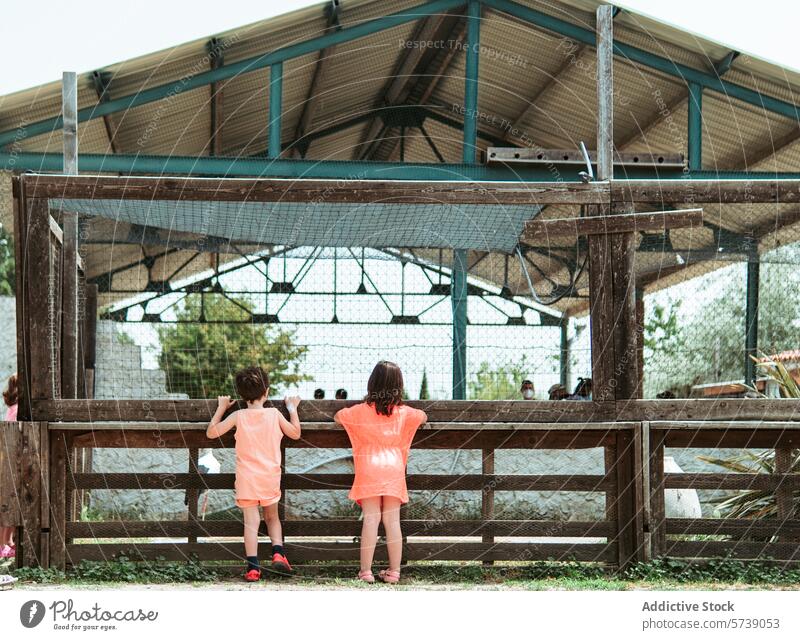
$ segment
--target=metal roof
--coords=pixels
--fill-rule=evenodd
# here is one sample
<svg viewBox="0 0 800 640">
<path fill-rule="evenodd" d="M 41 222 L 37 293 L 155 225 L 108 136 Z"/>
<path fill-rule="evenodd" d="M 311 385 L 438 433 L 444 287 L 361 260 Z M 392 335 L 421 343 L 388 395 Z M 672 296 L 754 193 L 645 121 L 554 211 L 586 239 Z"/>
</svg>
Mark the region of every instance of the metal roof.
<svg viewBox="0 0 800 640">
<path fill-rule="evenodd" d="M 458 107 L 463 103 L 465 52 L 459 45 L 464 34 L 464 19 L 459 8 L 447 15 L 420 19 L 327 50 L 290 60 L 284 66 L 282 143 L 292 145 L 308 100 L 316 99 L 316 110 L 305 131 L 318 131 L 382 107 L 390 95 L 400 96 L 399 104 L 422 104 L 459 123 Z M 515 146 L 529 140 L 544 148 L 575 149 L 581 140 L 593 149 L 596 123 L 595 50 L 484 5 L 481 32 L 479 147 L 497 146 L 490 138 Z M 180 91 L 181 77 L 208 69 L 208 46 L 212 36 L 224 44 L 225 65 L 324 34 L 331 27 L 327 1 L 297 11 L 101 68 L 111 99 L 175 81 L 175 96 L 79 124 L 81 153 L 111 153 L 110 130 L 116 154 L 210 155 L 212 88 Z M 800 171 L 800 130 L 795 120 L 711 91 L 703 92 L 703 164 L 710 169 Z M 679 78 L 615 57 L 615 141 L 619 150 L 687 153 L 687 89 Z M 724 79 L 793 104 L 800 92 L 800 73 L 748 54 L 732 56 L 733 48 L 626 9 L 615 16 L 615 40 L 706 72 L 727 58 L 732 59 Z M 220 83 L 223 119 L 219 126 L 222 154 L 235 157 L 264 153 L 267 145 L 269 70 L 261 68 Z M 378 140 L 379 120 L 367 118 L 310 144 L 306 157 L 313 160 L 400 160 L 399 127 L 389 127 Z M 60 114 L 61 82 L 56 82 L 0 97 L 0 131 Z M 421 4 L 419 0 L 341 0 L 337 21 L 345 27 Z M 518 0 L 518 4 L 593 30 L 595 0 Z M 721 226 L 741 231 L 767 226 L 786 210 L 766 205 L 757 207 L 725 206 L 713 212 Z M 424 128 L 446 162 L 460 162 L 462 131 L 428 117 Z M 636 264 L 653 289 L 714 267 L 714 262 L 659 274 L 658 254 L 641 255 Z M 398 76 L 413 50 L 402 43 L 424 35 L 446 40 L 448 45 L 422 56 L 415 72 Z M 403 160 L 411 162 L 437 162 L 437 156 L 420 130 L 408 128 Z M 17 150 L 61 153 L 61 134 L 57 132 L 20 139 Z M 79 108 L 95 106 L 99 99 L 91 73 L 79 75 Z M 482 261 L 474 273 L 498 283 L 505 275 L 502 255 Z M 763 247 L 785 243 L 789 236 L 784 228 L 762 238 Z M 550 206 L 541 214 L 550 218 L 576 214 L 576 209 Z M 523 294 L 527 286 L 518 268 L 508 279 L 512 289 Z M 89 274 L 107 269 L 108 259 L 100 252 L 97 264 L 88 259 Z M 321 58 L 328 58 L 315 84 L 315 72 Z"/>
</svg>

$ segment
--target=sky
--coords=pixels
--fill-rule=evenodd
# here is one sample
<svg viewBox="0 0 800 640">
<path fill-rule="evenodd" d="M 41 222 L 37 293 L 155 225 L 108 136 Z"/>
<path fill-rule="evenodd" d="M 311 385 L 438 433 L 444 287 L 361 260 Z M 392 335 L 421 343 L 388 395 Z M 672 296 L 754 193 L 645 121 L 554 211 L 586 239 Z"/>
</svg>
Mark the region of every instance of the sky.
<svg viewBox="0 0 800 640">
<path fill-rule="evenodd" d="M 126 3 L 97 0 L 36 0 L 34 13 L 27 2 L 4 2 L 0 31 L 6 52 L 6 63 L 0 78 L 0 96 L 59 79 L 63 70 L 86 72 L 140 55 L 149 53 L 318 3 L 305 0 L 228 0 L 222 4 L 214 0 L 140 0 Z M 800 13 L 796 0 L 679 0 L 625 0 L 618 4 L 734 47 L 744 52 L 796 69 L 800 69 L 800 54 L 796 45 L 797 19 Z M 386 0 L 387 8 L 392 6 L 391 0 Z"/>
</svg>

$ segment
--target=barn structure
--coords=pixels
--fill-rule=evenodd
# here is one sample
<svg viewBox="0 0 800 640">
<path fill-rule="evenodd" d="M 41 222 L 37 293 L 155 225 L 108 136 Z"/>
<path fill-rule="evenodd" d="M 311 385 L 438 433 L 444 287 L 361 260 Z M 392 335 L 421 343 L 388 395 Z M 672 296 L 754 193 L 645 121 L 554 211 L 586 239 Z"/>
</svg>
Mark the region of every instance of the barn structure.
<svg viewBox="0 0 800 640">
<path fill-rule="evenodd" d="M 442 0 L 389 2 L 353 0 L 327 3 L 195 42 L 5 98 L 0 109 L 0 167 L 12 173 L 17 279 L 17 351 L 23 393 L 18 427 L 4 432 L 9 445 L 29 452 L 6 470 L 25 491 L 17 502 L 4 492 L 5 519 L 23 527 L 22 563 L 61 566 L 131 551 L 125 538 L 167 536 L 170 542 L 136 544 L 137 558 L 228 560 L 241 556 L 238 546 L 220 539 L 241 529 L 236 520 L 199 521 L 196 508 L 199 491 L 232 487 L 231 474 L 203 478 L 195 466 L 213 404 L 208 399 L 95 400 L 94 346 L 98 315 L 121 322 L 171 323 L 170 308 L 195 295 L 199 313 L 183 322 L 214 322 L 207 299 L 227 296 L 242 308 L 242 323 L 253 325 L 303 324 L 280 315 L 288 300 L 325 294 L 334 302 L 318 325 L 385 325 L 393 331 L 423 331 L 429 309 L 445 300 L 450 312 L 431 321 L 448 331 L 449 399 L 421 400 L 431 422 L 415 441 L 417 448 L 481 450 L 481 469 L 469 475 L 412 474 L 410 489 L 481 492 L 479 519 L 411 518 L 408 528 L 408 559 L 501 561 L 573 558 L 622 567 L 657 556 L 797 559 L 793 461 L 798 437 L 793 400 L 642 400 L 645 362 L 644 296 L 739 263 L 741 267 L 741 343 L 735 348 L 745 381 L 754 381 L 761 267 L 791 261 L 800 197 L 796 92 L 798 74 L 630 12 L 589 1 Z M 481 304 L 493 306 L 498 316 L 487 324 L 524 336 L 512 349 L 523 352 L 526 341 L 551 340 L 560 382 L 571 383 L 570 332 L 576 317 L 589 318 L 587 372 L 594 379 L 592 401 L 467 400 L 470 340 L 482 323 L 469 315 Z M 84 490 L 133 487 L 187 491 L 187 521 L 83 523 L 77 507 Z M 773 520 L 665 518 L 664 489 L 772 490 L 778 507 Z M 605 520 L 568 522 L 496 517 L 495 491 L 600 492 L 605 498 Z M 774 448 L 775 474 L 664 474 L 663 447 Z M 97 474 L 83 468 L 80 453 L 94 447 L 167 447 L 190 450 L 189 472 L 166 479 L 154 473 Z M 507 449 L 603 449 L 605 465 L 600 475 L 569 468 L 553 475 L 496 474 L 496 463 Z M 300 560 L 353 560 L 358 522 L 344 518 L 287 521 Z M 305 447 L 336 448 L 348 443 L 331 418 L 343 401 L 304 402 Z M 360 302 L 348 312 L 336 279 L 340 256 L 358 267 Z M 346 487 L 347 475 L 286 474 L 284 488 L 308 490 Z M 395 290 L 384 291 L 369 279 L 366 260 L 376 257 L 399 266 Z M 334 282 L 323 291 L 302 289 L 307 265 L 327 257 Z M 417 267 L 430 284 L 425 291 L 406 291 L 406 268 Z M 244 271 L 261 273 L 261 290 L 236 289 Z M 285 266 L 290 259 L 301 263 L 289 278 Z M 240 296 L 256 296 L 259 302 L 242 306 Z"/>
</svg>

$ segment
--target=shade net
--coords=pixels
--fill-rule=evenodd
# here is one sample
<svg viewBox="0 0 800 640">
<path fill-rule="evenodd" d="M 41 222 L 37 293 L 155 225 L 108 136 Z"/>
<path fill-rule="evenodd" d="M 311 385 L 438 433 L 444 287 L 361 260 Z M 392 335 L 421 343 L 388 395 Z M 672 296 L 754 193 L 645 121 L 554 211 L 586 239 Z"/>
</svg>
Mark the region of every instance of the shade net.
<svg viewBox="0 0 800 640">
<path fill-rule="evenodd" d="M 538 213 L 536 206 L 473 205 L 382 203 L 359 204 L 318 202 L 268 202 L 166 201 L 98 199 L 51 199 L 50 207 L 85 215 L 103 217 L 144 227 L 191 233 L 262 245 L 349 247 L 445 248 L 513 252 L 526 222 Z"/>
</svg>

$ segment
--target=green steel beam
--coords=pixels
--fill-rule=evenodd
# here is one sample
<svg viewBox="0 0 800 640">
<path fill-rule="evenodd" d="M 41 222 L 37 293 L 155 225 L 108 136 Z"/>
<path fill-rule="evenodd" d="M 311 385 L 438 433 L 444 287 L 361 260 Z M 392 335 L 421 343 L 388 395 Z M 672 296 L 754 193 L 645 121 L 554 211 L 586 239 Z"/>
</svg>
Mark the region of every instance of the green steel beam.
<svg viewBox="0 0 800 640">
<path fill-rule="evenodd" d="M 451 282 L 452 330 L 452 398 L 458 400 L 466 399 L 467 354 L 468 254 L 465 249 L 453 250 L 453 257 Z M 462 144 L 462 162 L 466 165 L 474 165 L 476 160 L 477 142 L 479 59 L 480 37 L 481 3 L 477 0 L 470 0 L 467 9 L 467 23 L 464 104 L 465 109 Z"/>
<path fill-rule="evenodd" d="M 463 129 L 462 160 L 465 164 L 475 163 L 477 144 L 478 96 L 480 34 L 481 5 L 478 0 L 470 0 L 468 7 L 467 22 L 464 107 L 465 108 Z"/>
<path fill-rule="evenodd" d="M 215 177 L 263 177 L 286 178 L 346 179 L 357 175 L 365 179 L 406 180 L 475 181 L 544 182 L 579 181 L 578 171 L 583 170 L 580 165 L 555 163 L 560 175 L 560 180 L 554 179 L 551 166 L 535 167 L 446 163 L 409 163 L 362 161 L 329 161 L 255 157 L 242 158 L 222 157 L 155 156 L 112 154 L 79 154 L 80 169 L 87 173 L 110 173 L 160 175 L 189 175 Z M 748 179 L 753 180 L 800 179 L 800 172 L 758 172 L 705 170 L 684 175 L 680 168 L 672 169 L 640 167 L 626 167 L 620 174 L 619 179 L 675 179 L 686 178 L 704 180 Z M 61 172 L 63 165 L 62 153 L 0 152 L 0 170 L 20 172 Z"/>
<path fill-rule="evenodd" d="M 451 300 L 453 324 L 452 366 L 453 370 L 452 381 L 452 398 L 458 400 L 466 399 L 466 358 L 467 336 L 467 303 L 468 297 L 467 274 L 467 250 L 454 250 L 451 277 Z"/>
<path fill-rule="evenodd" d="M 82 122 L 153 102 L 235 77 L 241 74 L 261 69 L 335 45 L 361 38 L 430 15 L 449 11 L 464 4 L 463 0 L 433 0 L 399 12 L 371 20 L 263 54 L 225 65 L 215 69 L 173 80 L 167 83 L 79 110 L 78 121 Z M 25 139 L 57 130 L 62 127 L 62 120 L 60 116 L 26 124 L 22 131 Z M 16 142 L 19 133 L 16 128 L 0 133 L 0 147 Z"/>
<path fill-rule="evenodd" d="M 279 158 L 281 153 L 282 94 L 283 84 L 283 62 L 275 62 L 270 68 L 269 118 L 268 133 L 268 158 Z"/>
<path fill-rule="evenodd" d="M 691 172 L 702 170 L 702 105 L 703 87 L 693 82 L 688 85 L 689 92 L 688 99 L 688 167 Z"/>
<path fill-rule="evenodd" d="M 757 91 L 723 80 L 715 73 L 698 70 L 628 44 L 614 41 L 614 53 L 630 61 L 678 78 L 688 83 L 695 83 L 703 87 L 797 121 L 799 115 L 797 106 L 789 102 L 765 95 Z M 552 31 L 580 43 L 596 46 L 596 38 L 593 30 L 579 26 L 556 17 L 519 4 L 511 0 L 483 0 L 483 4 L 494 9 L 508 14 L 547 30 Z"/>
<path fill-rule="evenodd" d="M 239 158 L 225 157 L 154 156 L 115 154 L 79 154 L 80 169 L 88 173 L 106 172 L 128 174 L 163 175 L 189 175 L 215 177 L 263 177 L 286 178 L 346 179 L 356 175 L 368 179 L 403 180 L 554 182 L 580 180 L 578 165 L 554 163 L 559 170 L 560 180 L 554 179 L 551 167 L 535 167 L 446 163 L 413 163 L 358 161 L 329 161 L 256 157 Z M 800 179 L 800 172 L 761 172 L 705 170 L 684 175 L 680 168 L 626 167 L 619 179 L 670 179 L 727 180 L 744 179 L 753 180 Z M 32 152 L 0 152 L 0 170 L 23 172 L 62 172 L 63 163 L 62 154 Z"/>
</svg>

